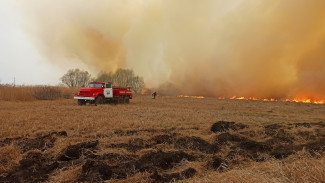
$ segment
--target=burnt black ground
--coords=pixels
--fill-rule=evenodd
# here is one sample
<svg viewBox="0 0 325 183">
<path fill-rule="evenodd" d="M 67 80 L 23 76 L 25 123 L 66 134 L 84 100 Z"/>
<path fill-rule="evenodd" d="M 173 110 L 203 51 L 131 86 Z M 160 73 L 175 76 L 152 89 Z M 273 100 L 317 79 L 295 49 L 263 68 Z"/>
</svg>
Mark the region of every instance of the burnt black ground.
<svg viewBox="0 0 325 183">
<path fill-rule="evenodd" d="M 14 144 L 21 150 L 23 157 L 18 166 L 11 172 L 0 175 L 0 182 L 44 182 L 48 180 L 50 175 L 56 170 L 64 171 L 70 168 L 77 167 L 82 167 L 75 181 L 80 182 L 101 182 L 112 179 L 126 179 L 140 172 L 147 172 L 150 174 L 149 178 L 154 182 L 168 182 L 190 178 L 196 175 L 198 171 L 192 167 L 188 167 L 187 162 L 205 162 L 205 168 L 215 170 L 221 173 L 251 161 L 261 162 L 270 159 L 284 159 L 304 149 L 312 156 L 322 156 L 325 150 L 325 136 L 322 130 L 325 126 L 324 122 L 311 123 L 275 124 L 261 126 L 262 131 L 252 133 L 249 126 L 232 122 L 219 121 L 211 125 L 210 133 L 214 140 L 210 142 L 193 134 L 193 136 L 185 136 L 173 131 L 154 131 L 149 139 L 138 138 L 142 131 L 116 131 L 114 134 L 123 138 L 126 136 L 137 136 L 125 143 L 112 143 L 108 146 L 104 146 L 96 139 L 90 138 L 89 141 L 73 144 L 62 149 L 59 155 L 55 156 L 49 153 L 49 149 L 56 148 L 55 143 L 58 138 L 70 138 L 66 132 L 52 132 L 46 135 L 34 138 L 19 137 L 13 138 L 8 138 L 0 141 L 0 146 L 4 146 Z M 101 153 L 104 147 L 114 150 L 125 150 L 129 153 Z M 300 141 L 296 141 L 299 137 Z"/>
</svg>

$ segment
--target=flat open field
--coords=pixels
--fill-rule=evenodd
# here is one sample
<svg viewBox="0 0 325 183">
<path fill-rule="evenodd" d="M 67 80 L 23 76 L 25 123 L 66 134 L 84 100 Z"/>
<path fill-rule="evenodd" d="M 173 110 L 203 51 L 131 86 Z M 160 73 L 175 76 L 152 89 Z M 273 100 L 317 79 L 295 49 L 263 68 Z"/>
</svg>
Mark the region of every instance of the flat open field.
<svg viewBox="0 0 325 183">
<path fill-rule="evenodd" d="M 149 96 L 135 96 L 129 105 L 124 104 L 116 105 L 95 105 L 78 106 L 76 101 L 71 99 L 65 99 L 50 101 L 0 101 L 0 182 L 109 182 L 169 182 L 173 181 L 188 182 L 325 182 L 325 105 L 283 102 L 243 101 L 239 100 L 218 100 L 214 98 L 194 99 L 196 98 L 158 97 L 155 101 Z"/>
</svg>

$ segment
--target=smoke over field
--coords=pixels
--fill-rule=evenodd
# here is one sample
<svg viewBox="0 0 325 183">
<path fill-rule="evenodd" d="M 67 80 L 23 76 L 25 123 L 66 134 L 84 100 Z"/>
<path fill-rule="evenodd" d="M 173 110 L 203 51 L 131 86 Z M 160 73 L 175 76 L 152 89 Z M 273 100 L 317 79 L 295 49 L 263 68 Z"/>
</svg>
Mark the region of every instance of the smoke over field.
<svg viewBox="0 0 325 183">
<path fill-rule="evenodd" d="M 183 93 L 191 95 L 228 96 L 240 96 L 264 98 L 301 98 L 324 99 L 325 85 L 325 10 L 325 1 L 319 0 L 306 1 L 302 0 L 273 1 L 237 0 L 228 1 L 216 0 L 197 1 L 193 0 L 152 0 L 148 1 L 140 0 L 99 0 L 95 2 L 86 0 L 54 1 L 32 0 L 17 3 L 21 8 L 26 21 L 26 26 L 42 53 L 59 65 L 61 60 L 67 59 L 92 66 L 97 70 L 114 71 L 119 68 L 131 68 L 138 74 L 143 76 L 148 87 L 163 88 L 168 87 L 169 93 Z"/>
</svg>

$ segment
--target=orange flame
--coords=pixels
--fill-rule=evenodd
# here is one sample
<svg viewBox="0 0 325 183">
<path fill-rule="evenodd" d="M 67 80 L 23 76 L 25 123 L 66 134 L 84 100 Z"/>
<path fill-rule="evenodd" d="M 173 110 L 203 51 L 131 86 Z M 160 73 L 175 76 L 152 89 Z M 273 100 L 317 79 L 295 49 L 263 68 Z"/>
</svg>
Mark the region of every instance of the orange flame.
<svg viewBox="0 0 325 183">
<path fill-rule="evenodd" d="M 288 102 L 303 103 L 320 104 L 325 104 L 325 100 L 316 100 L 308 98 L 304 98 L 298 97 L 286 99 L 268 98 L 247 97 L 242 96 L 240 97 L 236 96 L 228 97 L 219 96 L 218 99 L 222 100 L 226 99 L 237 100 L 247 100 L 260 101 L 273 102 L 277 101 Z M 206 97 L 202 96 L 198 96 L 182 95 L 181 95 L 176 96 L 179 98 L 197 98 L 202 99 Z"/>
<path fill-rule="evenodd" d="M 264 98 L 248 97 L 240 97 L 234 96 L 232 97 L 227 98 L 225 97 L 218 97 L 218 99 L 223 99 L 240 100 L 252 100 L 269 101 L 278 101 L 289 102 L 304 103 L 321 104 L 325 104 L 325 100 L 316 100 L 308 98 L 299 98 L 299 97 L 288 99 L 284 99 L 268 98 Z"/>
<path fill-rule="evenodd" d="M 143 95 L 149 95 L 149 91 L 144 91 L 139 94 Z"/>
<path fill-rule="evenodd" d="M 206 97 L 202 96 L 195 96 L 183 95 L 179 95 L 176 97 L 181 98 L 195 98 L 202 99 Z"/>
</svg>

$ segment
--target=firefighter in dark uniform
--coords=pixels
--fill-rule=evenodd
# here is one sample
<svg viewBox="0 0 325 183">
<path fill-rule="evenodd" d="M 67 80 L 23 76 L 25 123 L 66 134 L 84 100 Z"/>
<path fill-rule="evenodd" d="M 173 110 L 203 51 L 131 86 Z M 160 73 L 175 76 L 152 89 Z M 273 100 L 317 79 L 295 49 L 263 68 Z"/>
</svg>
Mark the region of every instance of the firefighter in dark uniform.
<svg viewBox="0 0 325 183">
<path fill-rule="evenodd" d="M 152 92 L 153 99 L 155 99 L 157 95 L 157 94 L 156 90 L 153 94 Z"/>
</svg>

